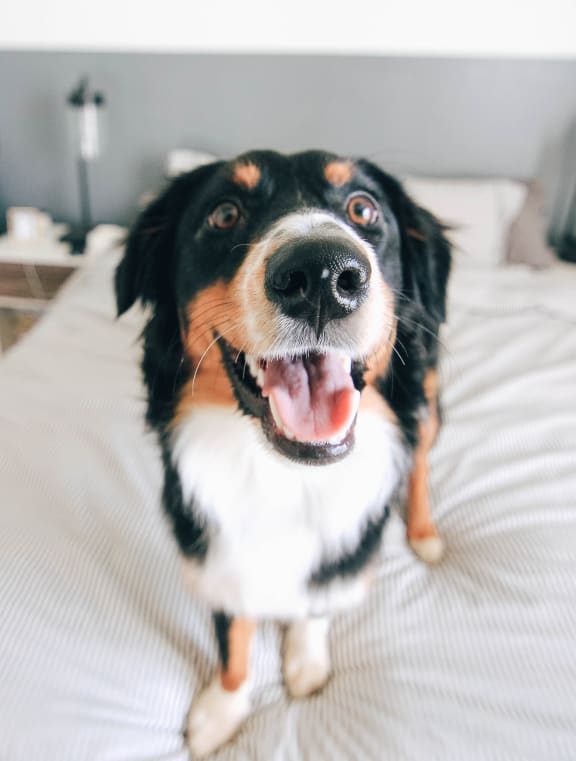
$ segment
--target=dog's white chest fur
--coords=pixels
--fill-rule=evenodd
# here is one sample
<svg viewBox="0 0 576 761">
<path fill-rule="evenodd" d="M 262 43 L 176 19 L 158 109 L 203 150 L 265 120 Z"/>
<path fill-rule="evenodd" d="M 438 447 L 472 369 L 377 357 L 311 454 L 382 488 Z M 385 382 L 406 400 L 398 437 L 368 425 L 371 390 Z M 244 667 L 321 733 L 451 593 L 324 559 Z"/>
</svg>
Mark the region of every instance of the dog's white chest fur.
<svg viewBox="0 0 576 761">
<path fill-rule="evenodd" d="M 362 579 L 346 582 L 334 582 L 322 591 L 310 591 L 308 578 L 322 561 L 333 560 L 357 547 L 369 518 L 381 513 L 397 486 L 399 474 L 404 472 L 404 451 L 397 428 L 382 416 L 364 411 L 360 413 L 355 431 L 356 445 L 344 460 L 329 465 L 309 466 L 293 462 L 274 451 L 262 433 L 259 422 L 231 410 L 215 406 L 195 409 L 174 433 L 173 458 L 179 473 L 185 503 L 193 503 L 196 516 L 208 525 L 209 545 L 207 556 L 202 561 L 186 560 L 185 575 L 194 592 L 214 608 L 236 614 L 265 618 L 294 618 L 353 604 L 362 598 L 365 586 Z"/>
</svg>

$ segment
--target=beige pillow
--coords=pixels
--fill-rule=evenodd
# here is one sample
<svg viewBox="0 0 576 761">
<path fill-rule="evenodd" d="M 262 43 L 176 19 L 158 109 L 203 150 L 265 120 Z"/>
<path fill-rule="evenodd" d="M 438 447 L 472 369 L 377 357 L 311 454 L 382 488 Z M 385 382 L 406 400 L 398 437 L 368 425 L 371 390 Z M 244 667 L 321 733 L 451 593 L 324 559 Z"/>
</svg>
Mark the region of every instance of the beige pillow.
<svg viewBox="0 0 576 761">
<path fill-rule="evenodd" d="M 409 176 L 403 179 L 406 189 L 418 203 L 432 212 L 442 222 L 451 227 L 448 236 L 454 245 L 454 260 L 458 266 L 497 266 L 506 262 L 509 229 L 511 223 L 516 217 L 525 199 L 526 187 L 523 183 L 505 179 L 460 179 L 428 178 Z"/>
<path fill-rule="evenodd" d="M 523 205 L 519 213 L 512 223 L 509 229 L 506 262 L 513 264 L 526 264 L 535 268 L 542 268 L 549 267 L 557 261 L 556 252 L 547 244 L 547 234 L 549 221 L 547 217 L 544 190 L 541 184 L 535 181 L 528 184 L 528 191 Z"/>
</svg>

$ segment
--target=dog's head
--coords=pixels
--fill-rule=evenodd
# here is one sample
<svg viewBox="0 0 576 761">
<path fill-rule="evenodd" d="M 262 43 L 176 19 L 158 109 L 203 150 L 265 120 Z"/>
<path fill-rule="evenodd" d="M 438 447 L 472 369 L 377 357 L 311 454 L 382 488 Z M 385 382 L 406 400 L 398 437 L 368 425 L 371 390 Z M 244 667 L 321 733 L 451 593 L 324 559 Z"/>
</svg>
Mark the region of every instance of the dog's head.
<svg viewBox="0 0 576 761">
<path fill-rule="evenodd" d="M 174 318 L 187 381 L 178 385 L 172 419 L 179 420 L 196 406 L 213 404 L 233 406 L 258 419 L 266 438 L 283 454 L 298 461 L 327 463 L 346 455 L 353 443 L 355 423 L 363 387 L 386 374 L 395 342 L 398 316 L 405 303 L 418 304 L 422 320 L 436 327 L 444 316 L 444 293 L 449 265 L 449 249 L 437 221 L 410 200 L 398 182 L 369 162 L 344 159 L 319 151 L 286 156 L 266 151 L 248 153 L 232 161 L 211 163 L 177 179 L 141 216 L 130 235 L 125 255 L 115 275 L 119 314 L 138 300 Z"/>
</svg>

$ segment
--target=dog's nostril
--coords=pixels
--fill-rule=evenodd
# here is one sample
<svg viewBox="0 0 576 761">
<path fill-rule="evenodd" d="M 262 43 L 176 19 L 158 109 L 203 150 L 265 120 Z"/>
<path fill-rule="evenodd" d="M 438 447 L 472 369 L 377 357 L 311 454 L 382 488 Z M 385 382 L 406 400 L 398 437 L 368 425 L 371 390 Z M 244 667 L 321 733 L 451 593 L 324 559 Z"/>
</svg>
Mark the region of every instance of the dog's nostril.
<svg viewBox="0 0 576 761">
<path fill-rule="evenodd" d="M 365 278 L 362 278 L 362 273 L 358 270 L 352 269 L 345 270 L 338 276 L 336 284 L 341 295 L 353 295 L 359 290 L 365 281 Z"/>
<path fill-rule="evenodd" d="M 286 297 L 290 297 L 296 295 L 305 294 L 308 286 L 308 281 L 305 273 L 301 271 L 289 271 L 278 274 L 274 279 L 273 287 L 276 291 Z"/>
<path fill-rule="evenodd" d="M 345 240 L 318 239 L 293 241 L 283 244 L 271 255 L 266 264 L 264 285 L 266 296 L 285 316 L 306 321 L 319 337 L 328 322 L 346 317 L 358 309 L 368 296 L 371 271 L 369 260 Z"/>
<path fill-rule="evenodd" d="M 339 274 L 336 280 L 336 290 L 339 296 L 348 297 L 359 295 L 360 291 L 364 290 L 370 274 L 368 267 L 351 267 L 349 266 Z"/>
</svg>

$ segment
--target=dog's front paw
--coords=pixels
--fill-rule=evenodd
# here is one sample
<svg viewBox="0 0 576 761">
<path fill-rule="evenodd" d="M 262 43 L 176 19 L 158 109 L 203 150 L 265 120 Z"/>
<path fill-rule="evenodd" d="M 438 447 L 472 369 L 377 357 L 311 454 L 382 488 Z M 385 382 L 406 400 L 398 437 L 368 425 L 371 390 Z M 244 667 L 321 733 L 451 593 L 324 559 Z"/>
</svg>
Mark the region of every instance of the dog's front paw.
<svg viewBox="0 0 576 761">
<path fill-rule="evenodd" d="M 201 758 L 211 753 L 230 739 L 250 712 L 250 696 L 247 682 L 235 691 L 227 691 L 221 685 L 219 678 L 216 678 L 199 696 L 192 705 L 188 720 L 188 744 L 194 758 Z"/>
<path fill-rule="evenodd" d="M 445 550 L 445 546 L 443 540 L 436 534 L 415 538 L 409 538 L 409 543 L 414 553 L 427 564 L 432 565 L 439 563 L 443 558 Z"/>
<path fill-rule="evenodd" d="M 289 628 L 286 634 L 284 656 L 284 678 L 289 694 L 293 697 L 304 697 L 322 688 L 329 678 L 331 666 L 328 644 L 328 619 L 318 618 L 295 622 Z"/>
</svg>

